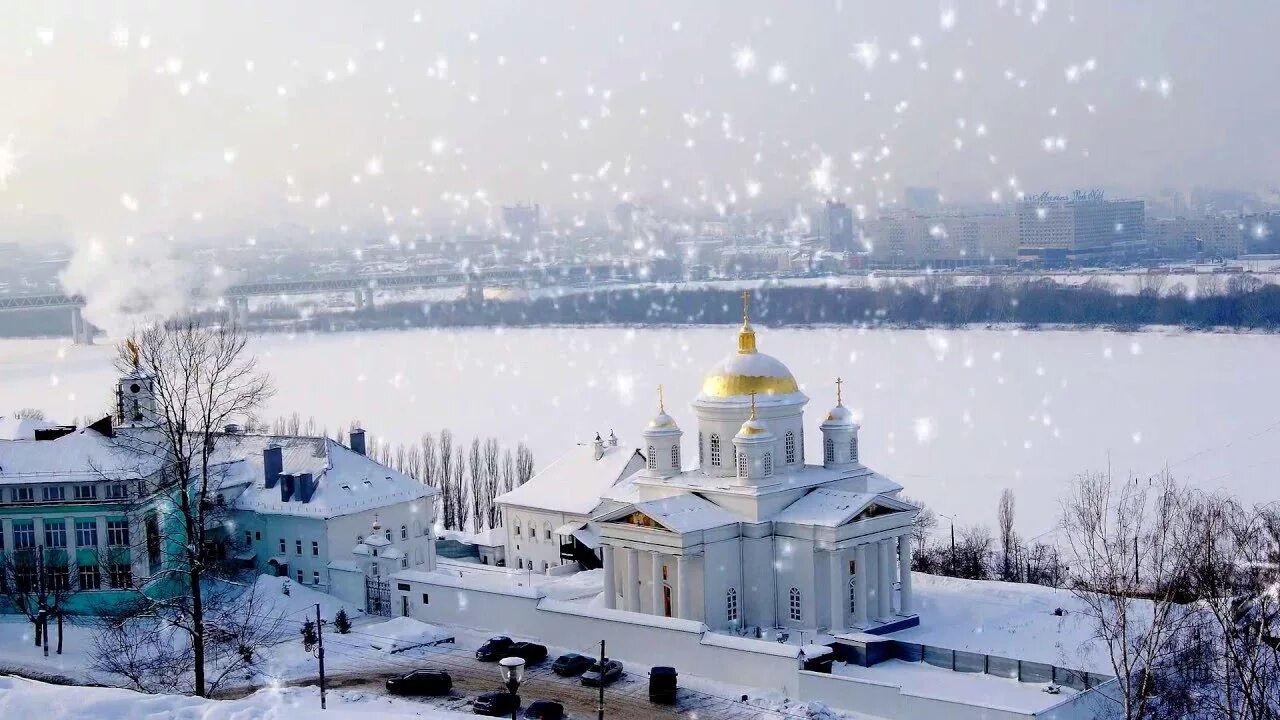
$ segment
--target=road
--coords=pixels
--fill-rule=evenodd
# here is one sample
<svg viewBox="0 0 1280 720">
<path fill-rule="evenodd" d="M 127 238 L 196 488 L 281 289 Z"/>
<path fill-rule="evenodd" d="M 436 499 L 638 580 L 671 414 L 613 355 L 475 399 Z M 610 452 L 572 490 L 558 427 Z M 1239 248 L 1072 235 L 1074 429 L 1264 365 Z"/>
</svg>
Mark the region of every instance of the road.
<svg viewBox="0 0 1280 720">
<path fill-rule="evenodd" d="M 385 679 L 418 667 L 433 667 L 448 670 L 453 680 L 453 693 L 444 697 L 410 698 L 438 708 L 469 713 L 472 698 L 481 693 L 501 689 L 497 664 L 475 660 L 473 649 L 451 645 L 414 649 L 411 654 L 389 655 L 386 667 L 358 673 L 344 673 L 328 676 L 328 686 L 333 689 L 353 689 L 385 693 Z M 605 690 L 606 717 L 611 719 L 642 720 L 649 718 L 697 718 L 735 720 L 789 720 L 796 717 L 752 706 L 732 699 L 681 688 L 675 706 L 661 706 L 648 701 L 646 671 L 635 672 L 628 665 L 628 673 Z M 555 700 L 564 704 L 568 717 L 583 719 L 597 717 L 598 688 L 583 687 L 577 677 L 563 678 L 552 673 L 550 659 L 527 669 L 520 691 L 523 705 L 540 698 Z M 293 681 L 290 685 L 315 685 L 318 678 Z"/>
</svg>

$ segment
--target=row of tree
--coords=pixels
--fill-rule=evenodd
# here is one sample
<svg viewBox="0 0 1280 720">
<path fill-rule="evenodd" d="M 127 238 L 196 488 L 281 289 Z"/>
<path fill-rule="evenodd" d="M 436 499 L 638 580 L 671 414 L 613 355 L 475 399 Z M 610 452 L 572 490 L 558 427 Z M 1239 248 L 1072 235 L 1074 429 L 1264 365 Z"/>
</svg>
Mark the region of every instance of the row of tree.
<svg viewBox="0 0 1280 720">
<path fill-rule="evenodd" d="M 753 297 L 752 318 L 762 324 L 814 324 L 911 326 L 1010 323 L 1031 326 L 1046 324 L 1127 328 L 1150 324 L 1178 325 L 1190 328 L 1235 327 L 1280 329 L 1280 286 L 1265 283 L 1252 274 L 1202 274 L 1192 283 L 1168 281 L 1167 276 L 1154 274 L 1139 278 L 1137 292 L 1121 292 L 1116 285 L 1097 277 L 1082 284 L 1065 284 L 1048 277 L 1036 278 L 989 276 L 977 283 L 961 284 L 952 276 L 944 275 L 847 287 L 765 287 Z M 479 302 L 467 299 L 432 303 L 391 303 L 358 311 L 298 315 L 294 324 L 316 332 L 347 329 L 437 326 L 516 326 L 562 324 L 722 324 L 740 321 L 740 304 L 737 291 L 673 286 L 604 290 L 509 302 Z"/>
<path fill-rule="evenodd" d="M 376 461 L 440 490 L 435 515 L 444 529 L 470 533 L 501 526 L 501 516 L 494 498 L 527 482 L 534 475 L 534 458 L 530 449 L 521 441 L 514 451 L 502 447 L 496 438 L 473 438 L 469 444 L 457 441 L 451 429 L 444 429 L 436 436 L 425 434 L 418 443 L 395 444 L 369 439 L 365 452 Z M 278 435 L 339 437 L 330 434 L 327 426 L 320 426 L 313 417 L 303 421 L 297 413 L 290 416 L 278 418 L 271 425 L 271 433 Z M 348 425 L 348 432 L 361 426 L 358 420 Z"/>
</svg>

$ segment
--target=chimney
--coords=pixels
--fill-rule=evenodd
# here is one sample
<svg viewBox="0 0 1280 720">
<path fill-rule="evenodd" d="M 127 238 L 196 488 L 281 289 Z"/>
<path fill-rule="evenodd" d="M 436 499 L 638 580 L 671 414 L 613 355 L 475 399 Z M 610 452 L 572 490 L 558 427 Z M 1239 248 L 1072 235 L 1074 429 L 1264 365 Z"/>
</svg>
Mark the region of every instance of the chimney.
<svg viewBox="0 0 1280 720">
<path fill-rule="evenodd" d="M 366 433 L 364 429 L 360 428 L 355 428 L 350 431 L 349 442 L 349 446 L 351 450 L 361 455 L 366 455 Z"/>
<path fill-rule="evenodd" d="M 613 430 L 611 428 L 610 434 L 608 438 L 608 445 L 611 447 L 617 447 L 618 443 L 618 439 Z"/>
<path fill-rule="evenodd" d="M 289 502 L 293 496 L 296 484 L 294 475 L 289 473 L 281 473 L 279 476 L 279 485 L 281 502 Z"/>
<path fill-rule="evenodd" d="M 263 450 L 263 462 L 265 487 L 269 489 L 274 488 L 283 468 L 282 449 L 279 445 L 272 444 Z"/>
<path fill-rule="evenodd" d="M 598 460 L 602 458 L 604 454 L 604 443 L 599 434 L 597 433 L 594 440 L 594 459 Z"/>
<path fill-rule="evenodd" d="M 304 504 L 309 503 L 316 489 L 316 483 L 312 473 L 302 473 L 297 476 L 297 487 L 295 491 L 295 498 Z"/>
</svg>

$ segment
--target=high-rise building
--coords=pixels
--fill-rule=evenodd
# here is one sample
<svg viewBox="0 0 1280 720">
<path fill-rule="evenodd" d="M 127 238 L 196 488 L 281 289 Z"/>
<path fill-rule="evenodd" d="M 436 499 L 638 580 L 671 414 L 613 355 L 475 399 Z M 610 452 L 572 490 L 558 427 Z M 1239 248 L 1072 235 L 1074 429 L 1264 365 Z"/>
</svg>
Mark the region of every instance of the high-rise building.
<svg viewBox="0 0 1280 720">
<path fill-rule="evenodd" d="M 540 229 L 540 208 L 538 204 L 527 205 L 519 203 L 513 206 L 503 206 L 502 211 L 503 222 L 507 233 L 522 245 L 527 246 L 532 245 L 537 236 Z"/>
<path fill-rule="evenodd" d="M 855 250 L 854 243 L 854 235 L 853 214 L 850 208 L 842 202 L 832 200 L 828 200 L 825 205 L 823 214 L 824 234 L 829 249 L 836 252 L 847 252 Z"/>
<path fill-rule="evenodd" d="M 1145 206 L 1142 200 L 1105 201 L 1101 191 L 1077 192 L 1069 196 L 1056 196 L 1046 193 L 1025 200 L 1018 204 L 1019 262 L 1050 265 L 1073 264 L 1097 264 L 1121 259 L 1145 256 L 1144 234 Z"/>
</svg>

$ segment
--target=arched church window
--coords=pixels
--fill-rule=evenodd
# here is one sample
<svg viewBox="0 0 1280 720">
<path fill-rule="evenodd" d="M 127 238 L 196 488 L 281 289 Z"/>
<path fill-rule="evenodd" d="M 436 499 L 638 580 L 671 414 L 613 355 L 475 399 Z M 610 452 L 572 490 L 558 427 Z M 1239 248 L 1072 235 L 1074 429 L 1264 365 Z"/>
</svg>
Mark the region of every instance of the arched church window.
<svg viewBox="0 0 1280 720">
<path fill-rule="evenodd" d="M 647 448 L 647 469 L 656 469 L 657 465 L 655 448 L 651 444 Z"/>
<path fill-rule="evenodd" d="M 679 445 L 673 445 L 671 449 L 671 464 L 673 469 L 680 470 L 681 466 L 680 449 Z"/>
<path fill-rule="evenodd" d="M 726 593 L 726 617 L 728 622 L 733 623 L 739 621 L 739 615 L 738 594 L 736 588 L 730 587 Z"/>
<path fill-rule="evenodd" d="M 721 466 L 721 457 L 720 436 L 714 433 L 710 435 L 710 457 L 712 466 Z"/>
<path fill-rule="evenodd" d="M 763 457 L 763 475 L 766 477 L 770 477 L 773 472 L 773 467 L 771 453 L 765 453 Z"/>
<path fill-rule="evenodd" d="M 788 430 L 785 436 L 785 460 L 786 464 L 791 464 L 795 463 L 796 457 L 796 451 L 795 432 Z"/>
<path fill-rule="evenodd" d="M 522 532 L 521 527 L 521 522 L 519 518 L 513 518 L 513 535 L 517 538 L 521 537 Z"/>
<path fill-rule="evenodd" d="M 824 444 L 824 460 L 829 463 L 835 461 L 834 448 L 834 440 L 827 438 Z"/>
<path fill-rule="evenodd" d="M 849 585 L 849 613 L 856 613 L 857 599 L 857 593 L 856 578 L 850 578 L 848 585 Z"/>
<path fill-rule="evenodd" d="M 698 432 L 698 462 L 700 467 L 705 464 L 704 445 L 704 439 L 702 431 Z"/>
<path fill-rule="evenodd" d="M 853 462 L 858 462 L 858 441 L 855 435 L 850 441 L 850 460 Z"/>
<path fill-rule="evenodd" d="M 400 528 L 400 536 L 402 540 L 408 539 L 408 530 L 406 525 L 402 525 Z"/>
<path fill-rule="evenodd" d="M 390 528 L 387 528 L 384 533 L 385 538 L 388 542 L 392 540 L 392 532 Z"/>
<path fill-rule="evenodd" d="M 800 431 L 798 446 L 799 454 L 799 460 L 802 465 L 804 463 L 805 455 L 804 430 L 802 427 Z"/>
<path fill-rule="evenodd" d="M 737 471 L 739 476 L 744 478 L 748 476 L 748 459 L 746 453 L 738 453 L 737 458 Z"/>
<path fill-rule="evenodd" d="M 789 616 L 792 621 L 802 621 L 801 598 L 800 590 L 795 587 L 791 587 L 789 594 Z"/>
</svg>

